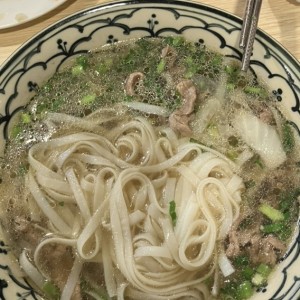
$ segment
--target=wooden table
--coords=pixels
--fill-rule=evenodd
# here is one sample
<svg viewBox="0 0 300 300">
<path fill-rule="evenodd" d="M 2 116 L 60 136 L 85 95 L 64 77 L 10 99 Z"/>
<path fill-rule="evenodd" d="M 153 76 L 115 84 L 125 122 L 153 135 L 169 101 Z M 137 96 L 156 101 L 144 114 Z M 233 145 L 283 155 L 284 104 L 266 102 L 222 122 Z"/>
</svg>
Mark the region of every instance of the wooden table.
<svg viewBox="0 0 300 300">
<path fill-rule="evenodd" d="M 263 4 L 259 22 L 259 27 L 271 35 L 282 44 L 300 61 L 300 4 L 293 0 L 263 0 Z M 68 0 L 62 5 L 47 14 L 29 22 L 9 29 L 4 29 L 0 30 L 0 65 L 24 42 L 47 26 L 75 12 L 105 2 L 102 0 Z M 201 2 L 217 7 L 235 14 L 242 18 L 245 4 L 245 0 L 201 0 Z"/>
</svg>

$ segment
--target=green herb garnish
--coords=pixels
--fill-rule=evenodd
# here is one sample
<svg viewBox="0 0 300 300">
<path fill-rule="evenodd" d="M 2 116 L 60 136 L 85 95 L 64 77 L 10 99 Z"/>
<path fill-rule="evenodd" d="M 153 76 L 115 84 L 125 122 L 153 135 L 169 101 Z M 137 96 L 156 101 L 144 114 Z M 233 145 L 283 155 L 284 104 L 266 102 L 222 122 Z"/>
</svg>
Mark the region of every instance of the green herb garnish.
<svg viewBox="0 0 300 300">
<path fill-rule="evenodd" d="M 177 217 L 176 210 L 176 205 L 175 201 L 170 201 L 169 206 L 169 214 L 172 220 L 173 227 L 174 226 L 176 226 Z"/>
</svg>

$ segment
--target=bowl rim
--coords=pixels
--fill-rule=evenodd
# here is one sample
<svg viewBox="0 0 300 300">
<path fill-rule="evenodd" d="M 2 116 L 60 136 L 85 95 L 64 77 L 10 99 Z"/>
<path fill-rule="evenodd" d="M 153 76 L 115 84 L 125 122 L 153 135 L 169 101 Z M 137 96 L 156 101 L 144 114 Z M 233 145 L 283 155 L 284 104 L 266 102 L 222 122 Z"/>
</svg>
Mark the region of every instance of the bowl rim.
<svg viewBox="0 0 300 300">
<path fill-rule="evenodd" d="M 15 62 L 22 58 L 23 52 L 34 45 L 39 41 L 43 40 L 44 36 L 72 21 L 76 21 L 76 19 L 96 13 L 103 12 L 107 10 L 125 7 L 128 5 L 169 5 L 176 9 L 176 7 L 180 8 L 195 9 L 195 13 L 198 10 L 211 12 L 228 20 L 236 23 L 235 25 L 241 26 L 242 22 L 241 18 L 231 13 L 213 6 L 193 1 L 194 0 L 167 0 L 163 2 L 156 0 L 118 0 L 108 2 L 87 8 L 84 9 L 65 17 L 46 27 L 30 38 L 17 49 L 5 60 L 0 68 L 0 77 L 5 74 L 6 71 L 14 67 Z M 285 59 L 284 62 L 288 62 L 288 66 L 294 68 L 294 74 L 300 81 L 300 63 L 283 45 L 260 28 L 258 28 L 257 37 L 266 42 L 276 49 L 280 55 Z M 146 8 L 152 8 L 150 6 Z"/>
</svg>

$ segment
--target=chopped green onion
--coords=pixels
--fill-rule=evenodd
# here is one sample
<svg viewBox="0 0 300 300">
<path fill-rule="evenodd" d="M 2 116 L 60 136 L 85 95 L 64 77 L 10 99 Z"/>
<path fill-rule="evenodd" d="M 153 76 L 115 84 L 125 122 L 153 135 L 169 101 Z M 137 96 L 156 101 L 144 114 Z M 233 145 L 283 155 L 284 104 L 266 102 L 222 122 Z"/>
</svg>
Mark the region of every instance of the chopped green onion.
<svg viewBox="0 0 300 300">
<path fill-rule="evenodd" d="M 169 214 L 171 217 L 173 226 L 177 225 L 176 224 L 177 218 L 176 209 L 176 205 L 175 201 L 170 201 L 169 206 Z"/>
<path fill-rule="evenodd" d="M 241 272 L 241 274 L 244 280 L 251 280 L 253 276 L 255 273 L 255 272 L 251 267 L 247 266 L 243 268 Z"/>
<path fill-rule="evenodd" d="M 123 101 L 126 102 L 132 102 L 134 97 L 133 96 L 125 95 Z"/>
<path fill-rule="evenodd" d="M 207 126 L 207 131 L 210 136 L 216 138 L 220 136 L 218 128 L 216 124 L 212 123 Z"/>
<path fill-rule="evenodd" d="M 27 124 L 31 122 L 31 118 L 29 114 L 27 113 L 22 113 L 21 116 L 22 123 Z"/>
<path fill-rule="evenodd" d="M 157 64 L 157 68 L 156 70 L 158 74 L 161 74 L 164 70 L 166 65 L 166 61 L 165 59 L 161 59 L 158 65 Z"/>
<path fill-rule="evenodd" d="M 136 53 L 133 49 L 130 49 L 126 55 L 123 59 L 123 64 L 129 66 L 129 65 L 133 65 L 135 61 Z"/>
<path fill-rule="evenodd" d="M 22 130 L 20 126 L 19 125 L 15 125 L 12 129 L 10 133 L 10 137 L 12 138 L 16 138 L 21 132 Z"/>
<path fill-rule="evenodd" d="M 21 164 L 18 169 L 18 174 L 19 176 L 23 176 L 27 173 L 28 169 L 28 166 L 27 166 L 23 164 Z"/>
<path fill-rule="evenodd" d="M 196 73 L 194 69 L 193 71 L 192 67 L 191 69 L 188 69 L 184 75 L 184 78 L 188 79 L 192 78 L 195 74 Z"/>
<path fill-rule="evenodd" d="M 198 66 L 194 59 L 190 56 L 189 56 L 185 58 L 186 72 L 184 76 L 186 78 L 191 78 L 196 74 L 198 70 Z"/>
<path fill-rule="evenodd" d="M 210 287 L 213 286 L 214 281 L 214 277 L 212 276 L 210 276 L 204 280 L 204 283 L 208 286 Z"/>
<path fill-rule="evenodd" d="M 228 75 L 232 75 L 236 76 L 240 71 L 238 66 L 237 64 L 234 64 L 230 65 L 226 65 L 224 69 L 225 71 Z"/>
<path fill-rule="evenodd" d="M 271 269 L 270 266 L 269 266 L 266 264 L 260 264 L 257 268 L 257 270 L 256 268 L 257 273 L 261 274 L 262 276 L 266 278 L 271 273 Z"/>
<path fill-rule="evenodd" d="M 111 59 L 107 59 L 103 62 L 96 67 L 98 68 L 96 68 L 99 73 L 100 74 L 102 75 L 107 73 L 111 68 L 113 64 L 113 60 L 110 58 Z"/>
<path fill-rule="evenodd" d="M 73 76 L 77 76 L 81 75 L 84 71 L 84 70 L 83 66 L 80 65 L 76 65 L 72 67 L 71 72 Z"/>
<path fill-rule="evenodd" d="M 244 91 L 246 94 L 250 94 L 255 96 L 259 96 L 263 97 L 266 96 L 266 92 L 263 88 L 259 87 L 250 86 L 246 86 L 244 89 Z"/>
<path fill-rule="evenodd" d="M 54 111 L 58 111 L 61 107 L 63 104 L 65 99 L 61 97 L 60 98 L 56 98 L 51 104 L 51 110 Z"/>
<path fill-rule="evenodd" d="M 90 105 L 95 102 L 96 96 L 95 94 L 91 94 L 84 96 L 81 100 L 81 104 L 86 105 Z"/>
<path fill-rule="evenodd" d="M 232 150 L 228 150 L 226 153 L 226 155 L 230 160 L 235 161 L 238 157 L 239 155 L 237 151 Z"/>
<path fill-rule="evenodd" d="M 60 299 L 60 291 L 58 287 L 51 282 L 50 281 L 46 281 L 43 286 L 42 289 L 45 294 L 48 298 L 52 300 L 56 300 Z"/>
<path fill-rule="evenodd" d="M 240 284 L 237 288 L 237 293 L 238 299 L 246 299 L 250 298 L 253 294 L 254 293 L 252 285 L 250 281 L 244 281 L 244 282 Z"/>
<path fill-rule="evenodd" d="M 149 51 L 149 46 L 150 48 L 151 44 L 148 38 L 141 38 L 136 42 L 139 47 L 144 51 L 147 52 Z"/>
<path fill-rule="evenodd" d="M 285 241 L 292 235 L 293 231 L 291 227 L 291 225 L 286 225 L 285 229 L 277 233 L 276 234 L 281 241 Z"/>
<path fill-rule="evenodd" d="M 90 296 L 94 299 L 102 300 L 106 300 L 111 299 L 108 294 L 105 288 L 101 287 L 103 286 L 92 285 L 86 281 L 84 280 L 80 282 L 81 291 L 85 294 Z M 86 298 L 84 297 L 83 297 L 84 299 Z"/>
<path fill-rule="evenodd" d="M 291 218 L 291 212 L 289 211 L 285 211 L 284 213 L 283 211 L 285 221 L 289 221 Z"/>
<path fill-rule="evenodd" d="M 221 299 L 223 300 L 228 299 L 237 299 L 236 295 L 237 291 L 237 283 L 232 281 L 227 281 L 223 287 L 222 287 L 220 291 L 221 291 L 222 297 Z"/>
<path fill-rule="evenodd" d="M 248 189 L 254 187 L 255 187 L 256 184 L 254 180 L 250 179 L 252 180 L 245 181 L 245 183 L 244 183 L 246 188 Z"/>
<path fill-rule="evenodd" d="M 82 66 L 84 70 L 87 68 L 88 64 L 88 59 L 86 55 L 82 55 L 76 58 L 76 64 Z"/>
<path fill-rule="evenodd" d="M 291 206 L 293 201 L 294 201 L 294 198 L 291 193 L 286 193 L 286 194 L 282 196 L 280 201 L 279 204 L 279 209 L 283 212 L 285 212 L 289 210 Z"/>
<path fill-rule="evenodd" d="M 291 205 L 291 201 L 290 197 L 283 197 L 279 203 L 279 207 L 282 212 L 288 211 Z"/>
<path fill-rule="evenodd" d="M 240 226 L 241 229 L 245 229 L 248 228 L 252 223 L 253 225 L 253 218 L 251 215 L 245 218 L 241 221 Z"/>
<path fill-rule="evenodd" d="M 227 83 L 226 86 L 226 90 L 229 92 L 233 91 L 235 88 L 235 84 L 231 83 Z"/>
<path fill-rule="evenodd" d="M 234 89 L 236 86 L 237 81 L 238 83 L 238 79 L 240 72 L 240 68 L 238 64 L 229 64 L 231 65 L 226 65 L 224 69 L 228 76 L 227 77 L 227 83 L 229 90 L 232 89 Z"/>
<path fill-rule="evenodd" d="M 234 258 L 233 262 L 236 267 L 247 266 L 249 265 L 249 258 L 246 256 L 241 256 L 243 255 L 239 256 L 238 256 Z"/>
<path fill-rule="evenodd" d="M 211 63 L 214 67 L 220 67 L 223 61 L 223 57 L 221 55 L 217 54 L 214 54 L 216 55 L 212 58 Z"/>
<path fill-rule="evenodd" d="M 256 272 L 251 280 L 253 284 L 257 286 L 261 286 L 262 284 L 266 283 L 267 279 L 267 278 L 271 272 L 271 268 L 267 265 L 265 264 L 261 264 L 257 267 Z"/>
<path fill-rule="evenodd" d="M 36 114 L 41 114 L 46 112 L 48 108 L 47 106 L 48 105 L 43 102 L 40 103 L 38 103 L 36 110 Z"/>
<path fill-rule="evenodd" d="M 195 63 L 194 59 L 190 56 L 189 56 L 185 58 L 185 62 L 188 67 L 193 66 Z"/>
<path fill-rule="evenodd" d="M 264 166 L 262 160 L 261 161 L 260 157 L 256 157 L 254 161 L 254 163 L 262 169 L 264 168 Z"/>
<path fill-rule="evenodd" d="M 292 130 L 289 124 L 287 122 L 283 124 L 282 131 L 282 141 L 283 147 L 286 153 L 287 153 L 291 152 L 294 148 L 295 144 L 295 142 Z"/>
<path fill-rule="evenodd" d="M 257 273 L 256 272 L 251 281 L 255 286 L 260 286 L 266 282 L 266 278 L 264 278 L 261 274 Z"/>
<path fill-rule="evenodd" d="M 178 47 L 182 45 L 184 42 L 184 38 L 181 36 L 175 36 L 174 38 L 173 36 L 172 44 L 174 47 Z"/>
<path fill-rule="evenodd" d="M 47 93 L 48 92 L 50 92 L 53 88 L 53 84 L 52 86 L 49 82 L 47 83 L 42 87 L 43 91 Z"/>
<path fill-rule="evenodd" d="M 262 226 L 261 229 L 262 232 L 267 234 L 274 233 L 282 232 L 285 228 L 285 225 L 281 222 L 276 222 L 278 223 L 273 223 L 265 225 Z"/>
<path fill-rule="evenodd" d="M 280 197 L 279 207 L 282 212 L 285 212 L 291 209 L 292 208 L 294 203 L 295 203 L 295 199 L 299 196 L 300 196 L 300 188 L 295 188 L 295 189 L 288 191 L 283 192 Z"/>
<path fill-rule="evenodd" d="M 279 221 L 284 220 L 284 216 L 282 212 L 272 207 L 268 204 L 264 203 L 265 204 L 260 205 L 258 209 L 262 213 L 267 217 L 273 221 Z"/>
</svg>

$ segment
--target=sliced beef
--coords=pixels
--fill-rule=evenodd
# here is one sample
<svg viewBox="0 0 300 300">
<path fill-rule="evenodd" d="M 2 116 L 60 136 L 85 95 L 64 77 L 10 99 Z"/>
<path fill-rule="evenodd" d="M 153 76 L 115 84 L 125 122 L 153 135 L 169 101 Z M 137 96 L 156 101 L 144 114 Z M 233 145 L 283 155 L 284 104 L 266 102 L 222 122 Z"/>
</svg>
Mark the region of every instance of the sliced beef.
<svg viewBox="0 0 300 300">
<path fill-rule="evenodd" d="M 270 235 L 266 236 L 263 235 L 260 230 L 261 222 L 262 217 L 258 215 L 256 218 L 253 215 L 253 224 L 246 229 L 242 229 L 240 225 L 245 219 L 245 217 L 252 217 L 244 214 L 242 217 L 240 217 L 234 222 L 228 235 L 228 242 L 226 246 L 226 255 L 230 258 L 235 257 L 244 253 L 248 253 L 251 262 L 255 264 L 262 263 L 268 264 L 274 266 L 278 260 L 283 254 L 286 249 L 286 245 L 274 236 Z"/>
<path fill-rule="evenodd" d="M 265 123 L 270 125 L 275 124 L 275 120 L 273 114 L 273 113 L 267 104 L 263 101 L 262 101 L 257 100 L 250 103 L 250 107 L 254 113 L 256 115 Z"/>
<path fill-rule="evenodd" d="M 179 82 L 176 88 L 179 93 L 182 97 L 183 99 L 183 103 L 179 110 L 180 113 L 186 115 L 190 115 L 194 110 L 195 100 L 196 102 L 197 97 L 197 93 L 196 88 L 192 81 L 190 80 L 184 80 L 180 82 Z"/>
<path fill-rule="evenodd" d="M 172 55 L 174 51 L 172 47 L 169 45 L 168 45 L 162 49 L 161 54 L 161 58 L 165 58 L 169 55 L 171 54 Z"/>
<path fill-rule="evenodd" d="M 197 98 L 197 92 L 195 86 L 191 80 L 184 80 L 180 82 L 176 85 L 177 90 L 182 97 L 183 101 L 181 107 L 172 113 L 169 118 L 170 127 L 175 131 L 185 136 L 189 136 L 193 133 L 189 126 L 189 121 L 191 120 L 193 111 L 194 111 L 195 102 Z"/>
<path fill-rule="evenodd" d="M 125 87 L 125 93 L 129 96 L 133 96 L 135 93 L 135 88 L 139 81 L 143 79 L 144 78 L 144 74 L 140 72 L 133 72 L 135 73 L 131 73 L 127 78 L 125 82 L 124 89 Z"/>
<path fill-rule="evenodd" d="M 178 114 L 175 112 L 174 112 L 170 115 L 169 119 L 169 123 L 171 128 L 175 131 L 183 135 L 184 136 L 190 136 L 192 135 L 192 131 L 189 126 L 188 124 L 190 120 L 190 116 Z"/>
<path fill-rule="evenodd" d="M 226 251 L 226 255 L 229 257 L 235 257 L 239 255 L 240 253 L 240 245 L 238 236 L 237 231 L 233 230 L 230 230 L 229 235 L 228 233 L 229 241 L 228 246 Z"/>
<path fill-rule="evenodd" d="M 171 46 L 168 45 L 162 49 L 161 53 L 160 58 L 164 59 L 166 64 L 164 71 L 161 75 L 164 77 L 165 73 L 169 73 L 172 78 L 172 80 L 176 81 L 184 75 L 186 69 L 183 64 L 177 63 L 178 56 L 179 56 L 176 50 L 176 49 Z"/>
<path fill-rule="evenodd" d="M 279 258 L 283 253 L 285 251 L 286 247 L 283 243 L 273 236 L 262 237 L 261 235 L 256 235 L 251 238 L 251 243 L 247 249 L 249 253 L 251 261 L 256 264 L 263 263 L 273 266 L 276 264 Z"/>
<path fill-rule="evenodd" d="M 168 45 L 162 49 L 160 57 L 164 59 L 166 59 L 167 65 L 169 70 L 170 70 L 174 67 L 176 70 L 176 66 L 175 64 L 177 56 L 176 50 L 170 46 Z"/>
<path fill-rule="evenodd" d="M 74 255 L 71 247 L 65 245 L 57 244 L 48 244 L 43 247 L 41 256 L 42 255 L 43 259 L 42 264 L 46 272 L 52 280 L 54 284 L 56 284 L 60 290 L 63 290 L 68 278 L 74 262 Z M 82 299 L 81 297 L 80 286 L 78 282 L 73 293 L 71 300 L 77 300 Z"/>
<path fill-rule="evenodd" d="M 240 253 L 240 243 L 238 233 L 238 228 L 244 217 L 241 213 L 238 218 L 233 223 L 230 230 L 228 234 L 228 246 L 226 251 L 226 255 L 229 257 L 234 257 L 239 255 Z"/>
<path fill-rule="evenodd" d="M 26 248 L 28 249 L 35 248 L 38 244 L 43 235 L 43 232 L 38 228 L 40 227 L 35 227 L 33 222 L 25 215 L 20 213 L 20 214 L 15 217 L 11 220 L 9 231 L 11 236 L 16 244 L 21 248 Z"/>
</svg>

